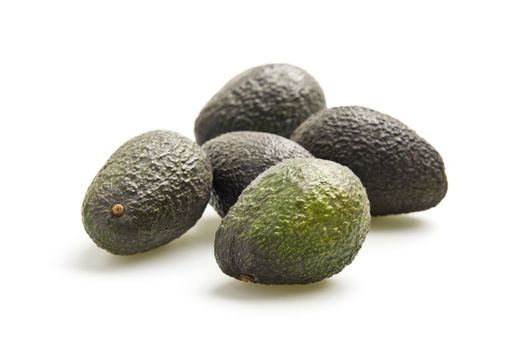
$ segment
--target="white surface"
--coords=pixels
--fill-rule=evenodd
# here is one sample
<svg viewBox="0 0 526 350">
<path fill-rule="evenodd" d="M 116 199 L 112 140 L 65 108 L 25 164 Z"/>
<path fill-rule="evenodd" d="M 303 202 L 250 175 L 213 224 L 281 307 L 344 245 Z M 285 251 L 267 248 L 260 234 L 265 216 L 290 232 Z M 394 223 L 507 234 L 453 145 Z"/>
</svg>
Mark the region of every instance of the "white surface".
<svg viewBox="0 0 526 350">
<path fill-rule="evenodd" d="M 294 349 L 525 349 L 525 272 L 524 185 L 525 51 L 526 23 L 520 1 L 442 1 L 433 6 L 415 2 L 364 1 L 361 5 L 325 1 L 314 4 L 279 1 L 245 2 L 105 1 L 1 1 L 0 6 L 0 33 L 1 227 L 0 349 L 159 349 L 163 348 Z M 251 66 L 274 62 L 293 63 L 308 70 L 324 88 L 329 106 L 363 104 L 401 119 L 434 145 L 444 157 L 451 189 L 439 207 L 422 213 L 376 220 L 362 250 L 351 266 L 326 282 L 304 287 L 270 287 L 242 284 L 222 274 L 214 262 L 212 241 L 219 219 L 210 208 L 195 228 L 168 246 L 134 257 L 114 257 L 95 247 L 84 232 L 80 217 L 80 204 L 91 179 L 113 151 L 128 138 L 152 129 L 168 128 L 193 138 L 193 121 L 202 106 L 232 76 Z"/>
</svg>

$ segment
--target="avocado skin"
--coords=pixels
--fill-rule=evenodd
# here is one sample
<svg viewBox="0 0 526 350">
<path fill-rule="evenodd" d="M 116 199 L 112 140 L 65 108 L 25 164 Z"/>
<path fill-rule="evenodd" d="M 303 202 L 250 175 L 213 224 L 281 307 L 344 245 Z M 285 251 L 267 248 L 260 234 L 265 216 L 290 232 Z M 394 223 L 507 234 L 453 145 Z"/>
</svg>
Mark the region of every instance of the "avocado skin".
<svg viewBox="0 0 526 350">
<path fill-rule="evenodd" d="M 307 119 L 292 135 L 291 139 L 302 145 L 316 157 L 331 160 L 347 166 L 360 178 L 367 190 L 371 206 L 371 215 L 398 214 L 424 210 L 436 206 L 447 193 L 447 180 L 443 161 L 439 153 L 426 141 L 415 132 L 396 119 L 368 108 L 353 106 L 333 108 L 318 112 Z"/>
<path fill-rule="evenodd" d="M 290 136 L 294 129 L 312 114 L 326 107 L 324 94 L 319 84 L 310 74 L 300 68 L 286 64 L 268 64 L 255 67 L 241 73 L 228 82 L 205 106 L 201 111 L 195 123 L 195 136 L 198 144 L 202 144 L 208 140 L 226 132 L 243 130 L 269 132 L 286 137 Z"/>
<path fill-rule="evenodd" d="M 82 207 L 82 218 L 86 232 L 99 247 L 117 255 L 128 255 L 146 251 L 165 244 L 180 236 L 195 224 L 202 214 L 209 200 L 212 181 L 212 170 L 205 154 L 196 143 L 174 132 L 158 130 L 142 134 L 123 144 L 111 157 L 95 177 L 88 189 Z M 111 209 L 114 204 L 123 204 L 125 213 L 119 217 L 112 215 Z"/>
<path fill-rule="evenodd" d="M 220 269 L 226 274 L 234 278 L 265 284 L 304 284 L 316 282 L 329 277 L 341 271 L 346 265 L 350 264 L 361 247 L 370 226 L 369 204 L 365 190 L 360 181 L 348 168 L 330 161 L 318 159 L 288 159 L 270 168 L 257 177 L 245 190 L 223 220 L 216 234 L 215 241 L 215 256 Z"/>
<path fill-rule="evenodd" d="M 211 199 L 211 203 L 220 216 L 224 217 L 230 208 L 237 200 L 242 191 L 261 173 L 272 166 L 286 159 L 295 158 L 314 158 L 311 154 L 301 146 L 286 138 L 273 134 L 260 132 L 242 131 L 225 133 L 206 142 L 202 147 L 211 163 L 213 171 L 213 189 Z"/>
</svg>

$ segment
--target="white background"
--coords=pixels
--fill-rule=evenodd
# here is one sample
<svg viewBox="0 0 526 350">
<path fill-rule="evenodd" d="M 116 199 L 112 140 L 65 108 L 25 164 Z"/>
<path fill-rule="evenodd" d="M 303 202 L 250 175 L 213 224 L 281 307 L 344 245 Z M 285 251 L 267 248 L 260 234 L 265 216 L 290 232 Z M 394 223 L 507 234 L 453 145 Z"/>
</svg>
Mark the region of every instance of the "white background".
<svg viewBox="0 0 526 350">
<path fill-rule="evenodd" d="M 432 5 L 419 1 L 308 2 L 276 1 L 186 1 L 14 1 L 0 2 L 0 147 L 1 156 L 0 349 L 179 349 L 190 348 L 265 349 L 524 349 L 526 317 L 524 200 L 524 133 L 526 78 L 526 14 L 521 1 L 440 1 Z M 209 208 L 195 228 L 168 246 L 133 257 L 115 257 L 95 247 L 83 230 L 79 209 L 88 184 L 112 152 L 127 139 L 151 129 L 171 129 L 193 138 L 193 122 L 203 105 L 228 79 L 251 66 L 275 62 L 293 63 L 309 71 L 323 86 L 329 106 L 362 104 L 397 117 L 434 145 L 444 157 L 450 185 L 448 195 L 437 208 L 421 213 L 373 220 L 371 232 L 355 261 L 345 271 L 322 283 L 295 287 L 247 285 L 221 274 L 213 258 L 213 237 L 220 218 Z"/>
</svg>

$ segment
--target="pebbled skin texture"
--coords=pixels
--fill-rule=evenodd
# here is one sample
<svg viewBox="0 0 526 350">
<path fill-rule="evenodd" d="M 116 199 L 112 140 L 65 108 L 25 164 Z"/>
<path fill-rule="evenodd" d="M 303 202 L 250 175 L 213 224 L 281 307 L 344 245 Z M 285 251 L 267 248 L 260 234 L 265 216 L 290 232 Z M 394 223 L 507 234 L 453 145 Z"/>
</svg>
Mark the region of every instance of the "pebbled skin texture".
<svg viewBox="0 0 526 350">
<path fill-rule="evenodd" d="M 209 200 L 212 183 L 212 170 L 204 152 L 192 140 L 170 131 L 157 130 L 142 134 L 126 142 L 113 154 L 95 177 L 88 189 L 82 207 L 82 216 L 85 230 L 98 246 L 114 254 L 121 255 L 128 255 L 146 251 L 165 244 L 180 236 L 195 224 L 202 214 Z M 125 213 L 118 218 L 111 213 L 113 204 L 122 204 Z"/>
<path fill-rule="evenodd" d="M 259 132 L 241 131 L 225 133 L 207 142 L 202 146 L 211 163 L 213 170 L 213 187 L 211 203 L 221 217 L 224 217 L 230 208 L 237 200 L 242 191 L 262 172 L 285 159 L 298 158 L 314 158 L 311 154 L 301 146 L 286 138 L 274 134 Z"/>
<path fill-rule="evenodd" d="M 346 265 L 350 264 L 361 247 L 370 226 L 369 204 L 366 192 L 359 179 L 346 167 L 330 161 L 318 159 L 288 159 L 270 168 L 256 178 L 243 192 L 238 201 L 230 210 L 223 220 L 216 234 L 215 243 L 215 255 L 218 265 L 225 274 L 241 280 L 265 284 L 307 284 L 327 278 L 341 271 Z"/>
<path fill-rule="evenodd" d="M 269 64 L 252 68 L 238 75 L 228 82 L 205 106 L 201 111 L 195 123 L 195 136 L 198 144 L 201 144 L 225 132 L 246 130 L 267 132 L 289 137 L 293 130 L 312 114 L 326 107 L 324 94 L 320 86 L 312 76 L 300 68 L 286 64 Z"/>
<path fill-rule="evenodd" d="M 354 106 L 333 108 L 318 112 L 305 121 L 290 138 L 302 145 L 316 157 L 331 160 L 347 166 L 360 178 L 367 190 L 371 206 L 371 215 L 398 214 L 424 210 L 436 206 L 447 193 L 447 180 L 443 161 L 439 153 L 427 142 L 412 130 L 396 119 L 368 108 Z"/>
</svg>

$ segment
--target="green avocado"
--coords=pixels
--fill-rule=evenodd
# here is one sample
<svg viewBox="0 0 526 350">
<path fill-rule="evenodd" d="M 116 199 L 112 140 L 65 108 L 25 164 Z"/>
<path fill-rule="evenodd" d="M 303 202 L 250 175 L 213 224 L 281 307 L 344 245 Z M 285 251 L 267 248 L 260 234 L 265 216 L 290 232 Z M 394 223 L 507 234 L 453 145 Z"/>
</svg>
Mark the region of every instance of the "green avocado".
<svg viewBox="0 0 526 350">
<path fill-rule="evenodd" d="M 288 139 L 278 135 L 268 133 L 247 131 L 239 131 L 226 133 L 206 142 L 202 147 L 211 163 L 213 170 L 213 188 L 211 203 L 221 217 L 224 217 L 230 208 L 237 200 L 242 191 L 262 172 L 285 159 L 296 158 L 313 158 L 311 154 L 298 144 Z"/>
<path fill-rule="evenodd" d="M 447 191 L 447 180 L 443 161 L 439 153 L 425 140 L 398 120 L 382 113 L 363 107 L 354 106 L 333 108 L 318 112 L 310 117 L 294 131 L 291 138 L 309 150 L 315 157 L 331 160 L 349 167 L 361 180 L 367 190 L 370 202 L 372 215 L 384 215 L 405 213 L 424 210 L 436 206 L 444 197 Z"/>
<path fill-rule="evenodd" d="M 88 189 L 82 205 L 82 218 L 86 232 L 98 246 L 114 254 L 121 255 L 128 255 L 146 251 L 165 244 L 180 236 L 195 224 L 202 214 L 209 200 L 212 183 L 212 170 L 206 155 L 196 143 L 174 132 L 158 130 L 142 134 L 124 143 L 109 159 L 95 177 Z"/>
<path fill-rule="evenodd" d="M 310 74 L 300 68 L 286 64 L 267 64 L 250 69 L 238 75 L 231 80 L 204 106 L 195 122 L 195 136 L 198 144 L 202 144 L 208 140 L 226 132 L 247 130 L 267 132 L 289 137 L 295 128 L 312 114 L 326 107 L 324 94 L 319 84 Z"/>
<path fill-rule="evenodd" d="M 346 265 L 350 264 L 361 247 L 370 226 L 369 204 L 366 192 L 360 181 L 349 168 L 330 161 L 318 159 L 288 159 L 270 168 L 257 177 L 244 191 L 225 217 L 216 233 L 215 242 L 215 256 L 220 269 L 226 274 L 239 280 L 265 284 L 307 284 L 327 278 L 341 271 Z"/>
</svg>

